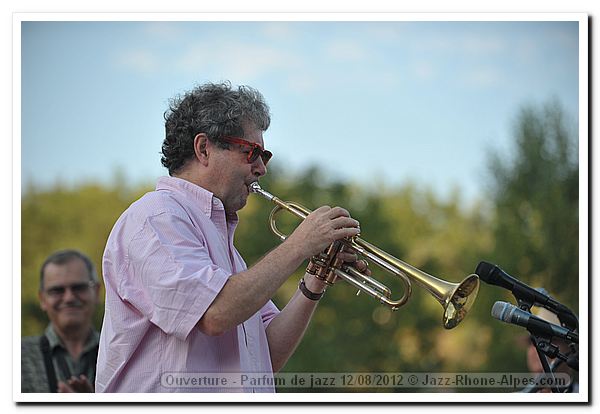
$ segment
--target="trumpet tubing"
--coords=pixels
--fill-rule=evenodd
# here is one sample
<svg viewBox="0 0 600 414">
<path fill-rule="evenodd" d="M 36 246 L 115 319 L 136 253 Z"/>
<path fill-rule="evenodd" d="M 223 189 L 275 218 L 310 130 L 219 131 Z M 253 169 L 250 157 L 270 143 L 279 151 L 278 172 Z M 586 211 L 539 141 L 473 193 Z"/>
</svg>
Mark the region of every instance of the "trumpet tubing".
<svg viewBox="0 0 600 414">
<path fill-rule="evenodd" d="M 340 247 L 348 251 L 353 251 L 387 271 L 398 277 L 404 286 L 404 293 L 398 300 L 392 300 L 391 290 L 385 285 L 374 278 L 360 272 L 352 267 L 336 263 L 334 259 L 339 249 L 333 250 L 333 245 L 329 248 L 329 253 L 314 258 L 319 264 L 318 277 L 330 283 L 337 277 L 341 278 L 359 290 L 373 297 L 393 310 L 397 310 L 406 303 L 412 294 L 412 280 L 430 293 L 444 308 L 443 325 L 446 329 L 451 329 L 457 326 L 464 318 L 472 306 L 478 293 L 479 279 L 475 274 L 468 275 L 461 283 L 451 283 L 428 274 L 397 258 L 359 237 L 355 236 L 341 240 Z M 297 203 L 283 201 L 263 189 L 256 181 L 250 185 L 250 191 L 260 195 L 275 204 L 269 218 L 270 229 L 282 242 L 288 237 L 277 228 L 276 217 L 281 212 L 286 211 L 304 220 L 312 211 Z"/>
</svg>

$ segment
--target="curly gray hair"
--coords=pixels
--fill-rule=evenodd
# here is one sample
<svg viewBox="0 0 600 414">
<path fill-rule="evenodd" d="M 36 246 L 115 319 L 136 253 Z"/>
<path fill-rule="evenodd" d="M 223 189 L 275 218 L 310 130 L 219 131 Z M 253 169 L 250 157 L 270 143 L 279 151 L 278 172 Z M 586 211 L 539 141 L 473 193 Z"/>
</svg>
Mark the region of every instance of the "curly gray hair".
<svg viewBox="0 0 600 414">
<path fill-rule="evenodd" d="M 270 117 L 269 108 L 260 92 L 248 86 L 241 86 L 234 90 L 229 82 L 218 83 L 207 83 L 199 86 L 181 96 L 177 96 L 170 101 L 169 109 L 164 113 L 166 136 L 162 145 L 162 155 L 161 162 L 168 170 L 170 175 L 176 174 L 186 163 L 190 159 L 194 157 L 194 137 L 199 133 L 205 133 L 209 139 L 224 148 L 228 148 L 228 144 L 218 140 L 226 136 L 244 137 L 243 124 L 250 122 L 264 132 L 270 125 Z"/>
</svg>

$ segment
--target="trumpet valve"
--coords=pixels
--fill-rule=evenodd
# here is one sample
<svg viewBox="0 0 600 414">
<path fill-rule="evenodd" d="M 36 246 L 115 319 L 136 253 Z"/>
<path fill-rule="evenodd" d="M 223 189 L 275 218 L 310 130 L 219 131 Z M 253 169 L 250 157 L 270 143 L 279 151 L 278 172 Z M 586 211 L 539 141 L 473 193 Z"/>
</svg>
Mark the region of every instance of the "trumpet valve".
<svg viewBox="0 0 600 414">
<path fill-rule="evenodd" d="M 330 268 L 327 272 L 326 277 L 324 280 L 326 284 L 331 285 L 333 285 L 336 278 L 335 268 Z"/>
<path fill-rule="evenodd" d="M 322 255 L 313 256 L 310 260 L 308 265 L 306 269 L 306 272 L 313 275 L 318 279 L 325 282 L 327 285 L 332 285 L 334 280 L 330 279 L 330 275 L 328 271 L 328 266 L 326 261 L 321 257 L 325 254 L 320 254 Z"/>
<path fill-rule="evenodd" d="M 312 257 L 309 261 L 309 262 L 306 269 L 306 273 L 308 273 L 316 276 L 321 268 L 322 267 L 318 265 Z"/>
</svg>

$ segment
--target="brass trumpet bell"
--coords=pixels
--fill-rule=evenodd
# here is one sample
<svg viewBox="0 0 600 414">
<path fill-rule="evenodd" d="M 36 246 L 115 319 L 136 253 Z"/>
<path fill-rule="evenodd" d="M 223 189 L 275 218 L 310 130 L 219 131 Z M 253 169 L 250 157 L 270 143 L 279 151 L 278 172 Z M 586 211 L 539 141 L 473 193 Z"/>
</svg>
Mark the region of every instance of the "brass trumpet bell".
<svg viewBox="0 0 600 414">
<path fill-rule="evenodd" d="M 464 318 L 474 303 L 479 287 L 479 279 L 477 275 L 471 274 L 459 283 L 453 283 L 442 280 L 428 274 L 410 265 L 356 236 L 341 240 L 341 245 L 347 251 L 352 251 L 398 277 L 404 285 L 404 294 L 400 299 L 392 300 L 390 289 L 382 283 L 372 277 L 362 273 L 354 268 L 337 263 L 334 259 L 339 250 L 332 249 L 335 244 L 330 246 L 329 253 L 315 260 L 320 263 L 321 271 L 318 277 L 330 284 L 337 276 L 361 291 L 375 298 L 393 310 L 397 310 L 407 302 L 412 293 L 412 280 L 427 291 L 442 305 L 444 310 L 443 319 L 444 328 L 451 329 L 457 326 Z M 263 189 L 255 182 L 250 185 L 250 191 L 262 196 L 275 204 L 269 218 L 270 229 L 283 241 L 288 237 L 277 229 L 276 218 L 280 212 L 287 211 L 302 219 L 307 217 L 312 211 L 301 205 L 293 202 L 284 202 Z"/>
</svg>

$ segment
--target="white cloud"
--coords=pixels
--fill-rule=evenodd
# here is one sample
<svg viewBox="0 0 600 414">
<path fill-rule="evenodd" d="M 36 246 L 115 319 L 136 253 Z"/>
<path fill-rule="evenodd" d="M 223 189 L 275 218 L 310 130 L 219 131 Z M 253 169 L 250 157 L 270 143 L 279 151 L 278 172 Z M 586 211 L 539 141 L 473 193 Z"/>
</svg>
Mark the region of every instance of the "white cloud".
<svg viewBox="0 0 600 414">
<path fill-rule="evenodd" d="M 402 42 L 406 33 L 405 26 L 401 23 L 397 22 L 392 24 L 378 23 L 371 25 L 366 31 L 366 35 L 371 38 L 376 42 L 391 43 L 398 43 Z"/>
<path fill-rule="evenodd" d="M 417 51 L 422 54 L 435 53 L 470 56 L 475 56 L 490 55 L 504 53 L 508 48 L 506 41 L 499 36 L 491 35 L 482 35 L 475 32 L 472 33 L 459 32 L 455 33 L 446 33 L 443 35 L 433 33 L 416 38 L 406 39 L 406 43 L 413 51 Z"/>
<path fill-rule="evenodd" d="M 470 85 L 480 87 L 487 87 L 496 86 L 501 83 L 502 79 L 502 75 L 497 69 L 490 67 L 481 67 L 468 71 L 465 75 L 465 82 Z"/>
<path fill-rule="evenodd" d="M 147 22 L 144 26 L 145 33 L 149 34 L 153 39 L 157 39 L 163 42 L 169 42 L 176 41 L 182 39 L 185 35 L 184 30 L 180 24 L 176 22 Z"/>
<path fill-rule="evenodd" d="M 117 62 L 118 64 L 136 72 L 143 74 L 149 74 L 154 73 L 159 70 L 161 63 L 161 57 L 148 50 L 143 50 L 131 50 L 121 53 L 117 58 Z"/>
<path fill-rule="evenodd" d="M 424 61 L 418 61 L 414 63 L 413 68 L 415 74 L 418 79 L 425 80 L 429 80 L 436 77 L 437 73 L 436 73 L 434 65 L 430 62 Z"/>
<path fill-rule="evenodd" d="M 204 73 L 208 75 L 221 77 L 225 75 L 248 80 L 253 80 L 276 72 L 283 73 L 287 71 L 302 72 L 305 64 L 298 56 L 292 53 L 278 48 L 256 43 L 247 43 L 221 40 L 211 40 L 207 42 L 196 43 L 178 52 L 170 50 L 168 57 L 159 49 L 154 50 L 149 47 L 145 49 L 132 49 L 122 52 L 117 58 L 117 63 L 130 70 L 143 74 L 156 73 L 162 70 L 174 70 L 184 73 Z"/>
<path fill-rule="evenodd" d="M 551 32 L 549 36 L 551 39 L 555 39 L 555 44 L 560 47 L 573 50 L 577 50 L 579 41 L 577 35 L 572 32 L 574 31 L 564 28 L 559 28 Z"/>
<path fill-rule="evenodd" d="M 303 94 L 314 91 L 318 89 L 318 84 L 317 80 L 315 76 L 311 76 L 305 73 L 295 73 L 287 77 L 285 84 L 288 90 L 295 93 L 299 94 Z"/>
<path fill-rule="evenodd" d="M 278 41 L 290 41 L 297 38 L 298 32 L 292 28 L 292 24 L 288 22 L 267 22 L 263 25 L 262 30 L 263 34 L 272 39 Z"/>
<path fill-rule="evenodd" d="M 326 56 L 336 59 L 346 61 L 361 61 L 367 59 L 369 55 L 368 50 L 361 44 L 357 42 L 344 39 L 335 39 L 324 45 L 324 49 Z"/>
<path fill-rule="evenodd" d="M 255 79 L 283 69 L 291 69 L 299 66 L 303 63 L 294 54 L 275 48 L 254 43 L 248 43 L 217 41 L 210 44 L 201 43 L 187 49 L 175 62 L 181 70 L 195 72 L 199 70 L 220 72 L 225 69 L 234 76 L 246 79 Z"/>
<path fill-rule="evenodd" d="M 466 36 L 461 39 L 460 40 L 459 44 L 466 53 L 479 55 L 482 54 L 492 54 L 504 52 L 507 47 L 506 41 L 496 36 Z"/>
</svg>

